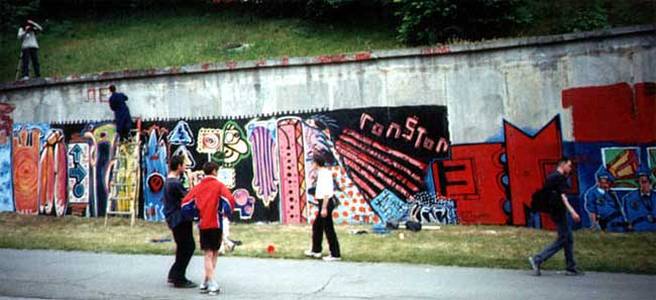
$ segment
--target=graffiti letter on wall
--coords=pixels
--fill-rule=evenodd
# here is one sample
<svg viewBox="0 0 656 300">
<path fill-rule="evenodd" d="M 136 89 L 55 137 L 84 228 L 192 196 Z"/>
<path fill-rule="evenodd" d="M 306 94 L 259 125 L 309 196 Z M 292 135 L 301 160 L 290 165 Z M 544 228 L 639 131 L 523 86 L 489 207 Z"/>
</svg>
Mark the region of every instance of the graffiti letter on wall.
<svg viewBox="0 0 656 300">
<path fill-rule="evenodd" d="M 44 147 L 41 151 L 39 166 L 39 180 L 38 195 L 40 210 L 41 214 L 52 214 L 53 209 L 58 216 L 62 215 L 66 212 L 67 198 L 67 190 L 66 186 L 67 178 L 66 150 L 63 131 L 56 129 L 51 129 L 46 136 L 46 141 Z"/>
<path fill-rule="evenodd" d="M 279 148 L 281 205 L 281 219 L 284 224 L 296 224 L 305 223 L 306 219 L 303 214 L 307 201 L 305 187 L 305 158 L 303 148 L 303 133 L 301 120 L 297 118 L 290 117 L 278 119 L 278 130 L 277 135 Z"/>
<path fill-rule="evenodd" d="M 165 139 L 164 141 L 165 131 L 153 126 L 150 130 L 148 142 L 145 154 L 143 158 L 145 170 L 144 187 L 144 216 L 147 221 L 161 221 L 165 219 L 163 211 L 164 207 L 163 202 L 165 177 L 168 172 L 167 161 L 167 149 Z"/>
<path fill-rule="evenodd" d="M 73 213 L 86 216 L 88 213 L 88 208 L 90 187 L 89 178 L 89 145 L 84 142 L 75 142 L 68 145 L 68 176 L 69 198 L 69 202 L 72 208 Z"/>
<path fill-rule="evenodd" d="M 251 220 L 254 210 L 255 201 L 254 197 L 250 196 L 249 192 L 245 189 L 237 189 L 233 192 L 233 196 L 235 200 L 235 208 L 234 210 L 238 212 L 241 220 Z"/>
<path fill-rule="evenodd" d="M 41 136 L 44 131 L 38 127 L 15 125 L 13 137 L 13 179 L 15 206 L 17 212 L 23 214 L 38 214 L 39 205 L 37 196 L 38 192 L 38 176 L 34 176 L 38 174 L 39 164 L 39 156 L 41 140 Z"/>
<path fill-rule="evenodd" d="M 257 197 L 262 200 L 265 206 L 268 207 L 270 203 L 274 201 L 278 192 L 278 162 L 275 156 L 276 150 L 276 145 L 275 128 L 270 128 L 274 122 L 264 122 L 258 121 L 247 124 L 248 138 L 251 144 L 253 151 L 252 161 L 254 174 L 252 184 Z"/>
</svg>

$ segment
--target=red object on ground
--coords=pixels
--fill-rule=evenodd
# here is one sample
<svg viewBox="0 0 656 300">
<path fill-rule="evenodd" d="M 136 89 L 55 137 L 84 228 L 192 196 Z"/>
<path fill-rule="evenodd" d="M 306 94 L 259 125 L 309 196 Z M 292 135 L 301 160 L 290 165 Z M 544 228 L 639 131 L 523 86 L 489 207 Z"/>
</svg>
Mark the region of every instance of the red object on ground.
<svg viewBox="0 0 656 300">
<path fill-rule="evenodd" d="M 269 244 L 267 248 L 267 252 L 269 255 L 273 255 L 274 254 L 276 250 L 275 245 L 271 244 Z"/>
</svg>

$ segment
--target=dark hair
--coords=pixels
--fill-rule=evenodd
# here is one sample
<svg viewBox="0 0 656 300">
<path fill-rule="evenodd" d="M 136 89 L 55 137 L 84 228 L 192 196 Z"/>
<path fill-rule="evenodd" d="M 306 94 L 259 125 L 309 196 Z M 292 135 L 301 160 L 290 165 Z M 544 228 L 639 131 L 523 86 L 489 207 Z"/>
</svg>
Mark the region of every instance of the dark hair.
<svg viewBox="0 0 656 300">
<path fill-rule="evenodd" d="M 110 92 L 114 93 L 115 91 L 116 93 L 116 89 L 115 85 L 110 85 L 109 88 Z"/>
<path fill-rule="evenodd" d="M 313 153 L 313 159 L 315 163 L 319 166 L 327 166 L 332 165 L 335 163 L 335 159 L 331 153 L 327 150 L 318 150 Z"/>
<path fill-rule="evenodd" d="M 568 162 L 572 162 L 572 163 L 574 162 L 571 158 L 564 156 L 562 157 L 558 160 L 558 164 L 559 166 Z"/>
<path fill-rule="evenodd" d="M 203 170 L 205 175 L 211 175 L 212 172 L 216 170 L 218 170 L 219 166 L 216 163 L 212 162 L 206 162 L 203 166 Z"/>
<path fill-rule="evenodd" d="M 184 159 L 183 157 L 179 155 L 174 155 L 176 156 L 172 156 L 169 162 L 169 170 L 172 171 L 178 170 L 179 167 L 184 164 Z"/>
</svg>

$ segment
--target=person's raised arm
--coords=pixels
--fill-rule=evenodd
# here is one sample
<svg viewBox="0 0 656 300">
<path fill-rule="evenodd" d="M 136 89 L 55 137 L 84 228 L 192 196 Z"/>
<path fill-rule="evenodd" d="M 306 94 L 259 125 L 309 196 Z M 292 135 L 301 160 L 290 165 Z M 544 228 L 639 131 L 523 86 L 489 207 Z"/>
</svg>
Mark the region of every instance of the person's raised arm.
<svg viewBox="0 0 656 300">
<path fill-rule="evenodd" d="M 31 20 L 28 20 L 28 24 L 29 23 L 36 27 L 39 31 L 43 31 L 43 28 L 37 23 Z"/>
</svg>

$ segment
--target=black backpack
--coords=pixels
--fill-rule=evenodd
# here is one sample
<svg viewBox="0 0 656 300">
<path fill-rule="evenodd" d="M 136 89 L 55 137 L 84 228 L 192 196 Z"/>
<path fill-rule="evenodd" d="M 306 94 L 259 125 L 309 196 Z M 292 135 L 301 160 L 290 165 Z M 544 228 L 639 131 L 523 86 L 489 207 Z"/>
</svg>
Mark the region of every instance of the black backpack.
<svg viewBox="0 0 656 300">
<path fill-rule="evenodd" d="M 554 192 L 551 189 L 541 188 L 533 193 L 531 197 L 531 208 L 533 211 L 547 213 L 551 212 L 553 209 L 552 201 Z"/>
</svg>

